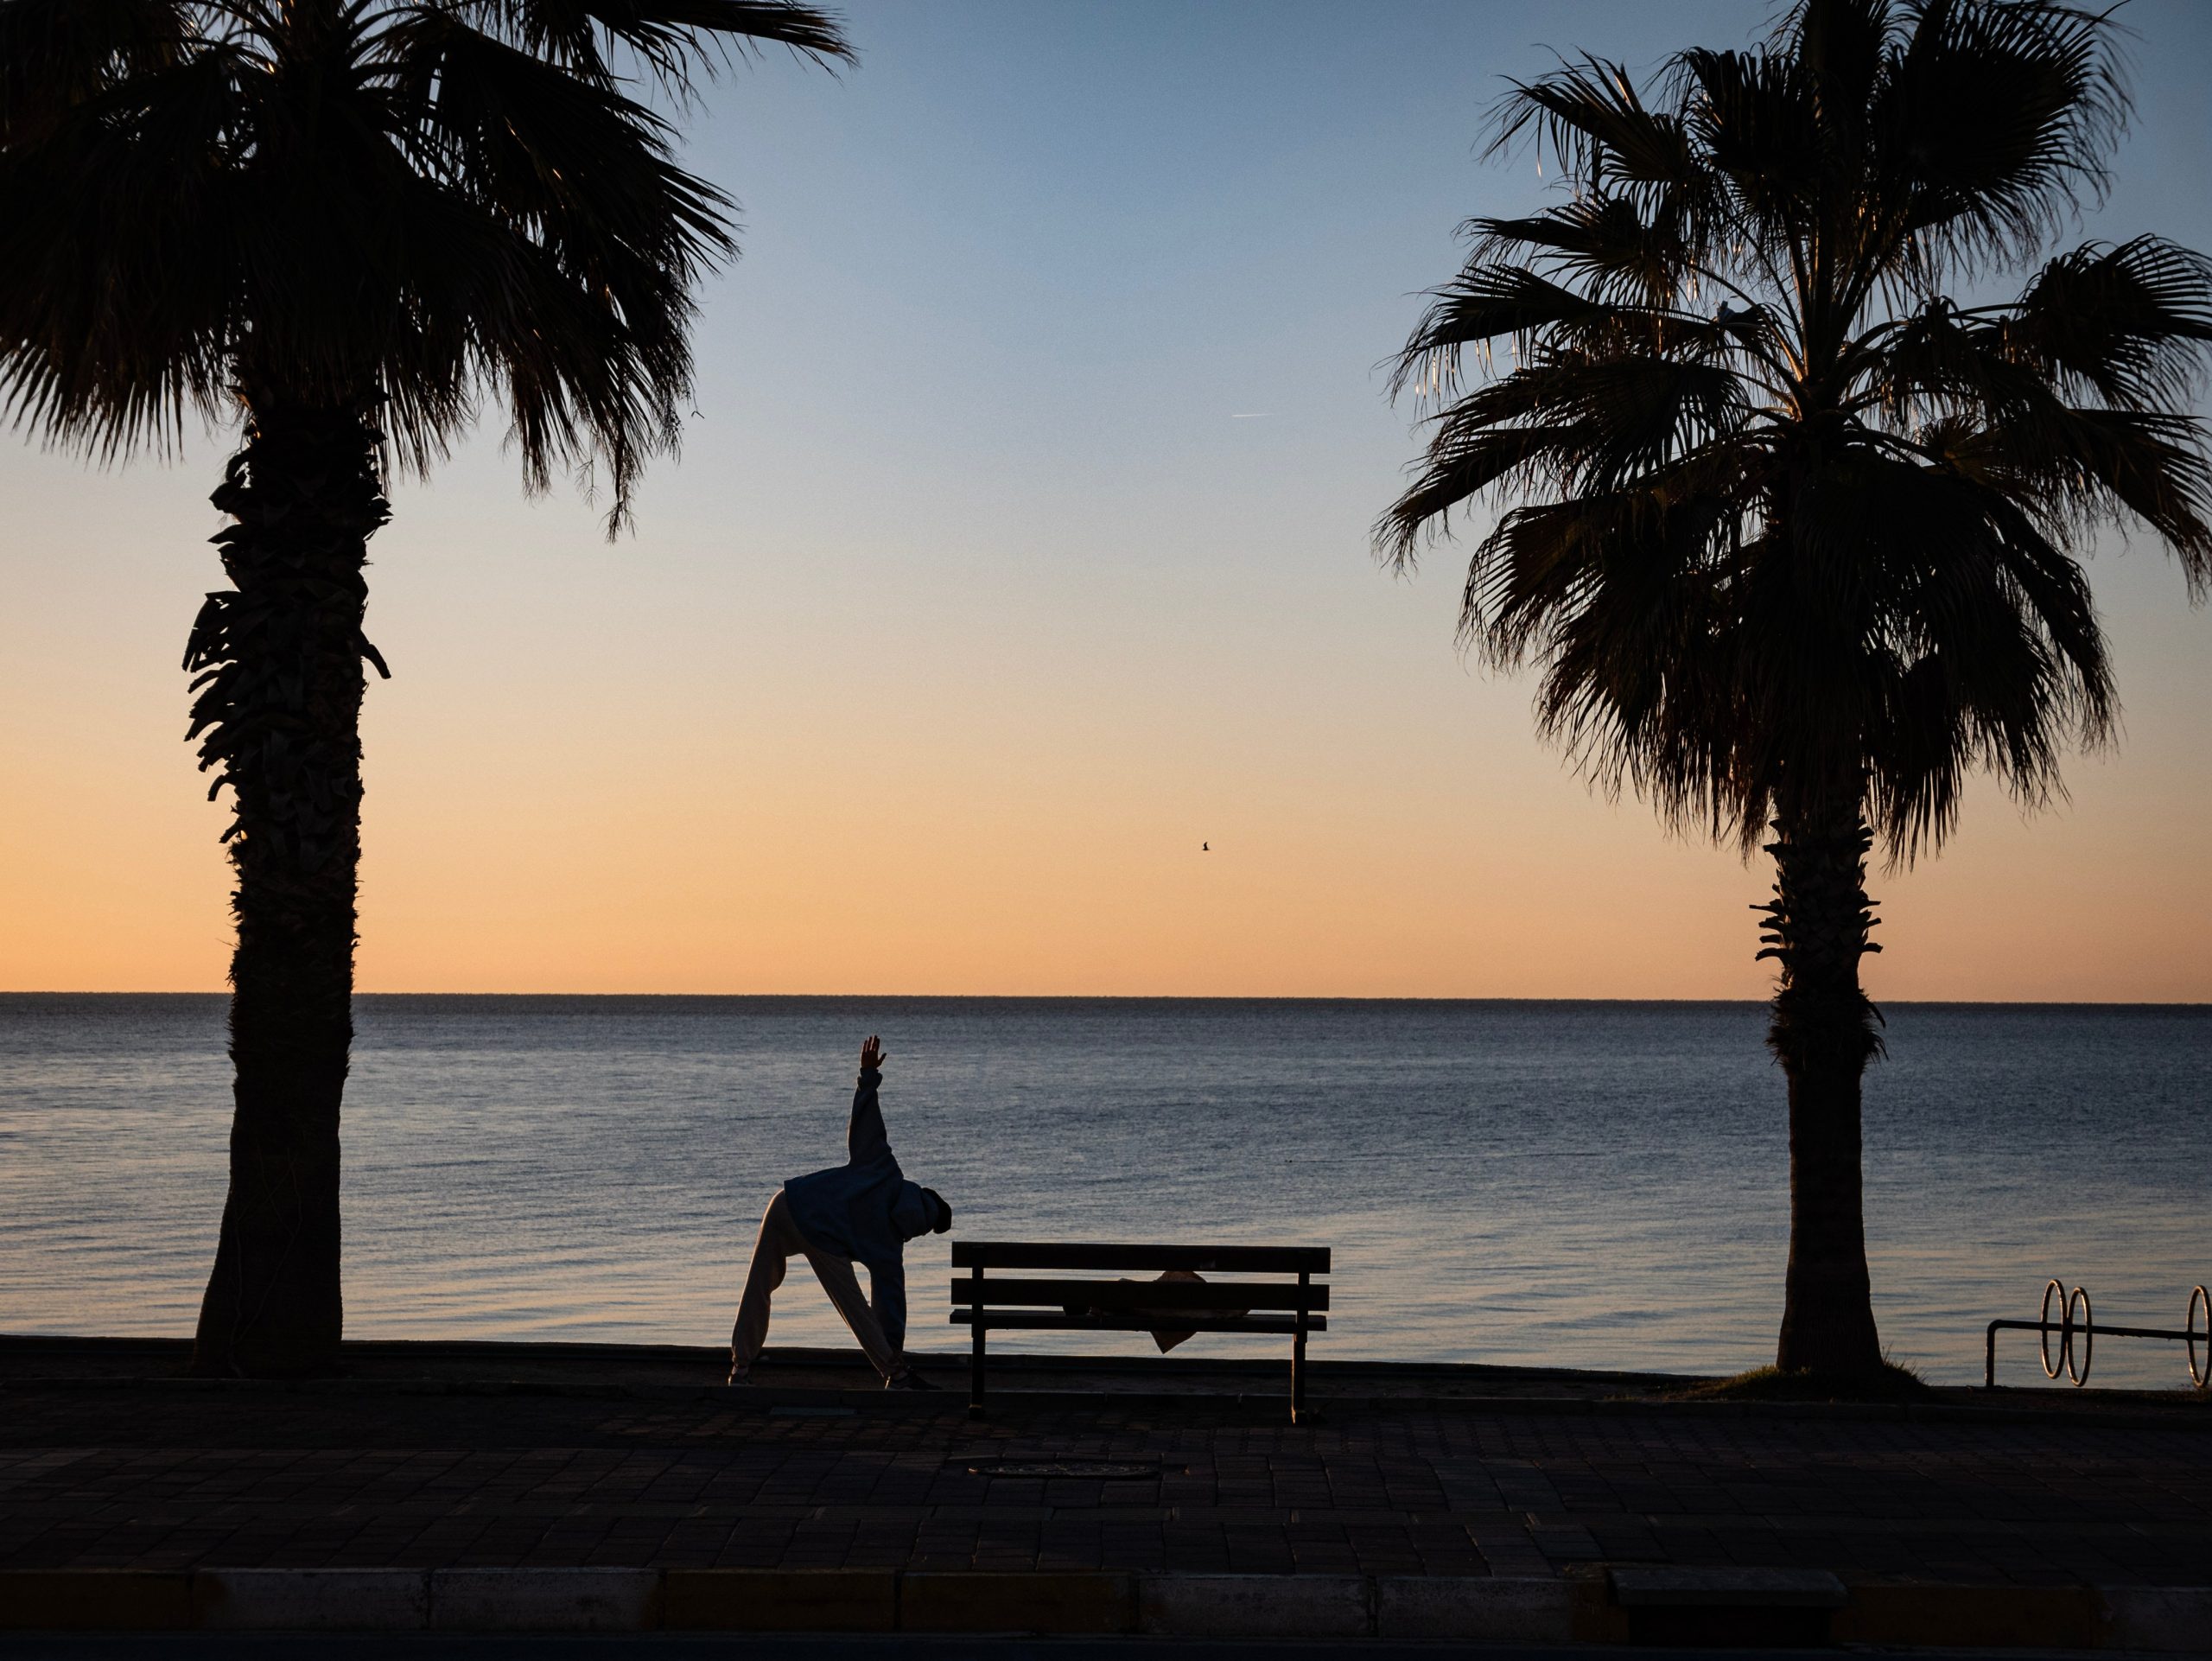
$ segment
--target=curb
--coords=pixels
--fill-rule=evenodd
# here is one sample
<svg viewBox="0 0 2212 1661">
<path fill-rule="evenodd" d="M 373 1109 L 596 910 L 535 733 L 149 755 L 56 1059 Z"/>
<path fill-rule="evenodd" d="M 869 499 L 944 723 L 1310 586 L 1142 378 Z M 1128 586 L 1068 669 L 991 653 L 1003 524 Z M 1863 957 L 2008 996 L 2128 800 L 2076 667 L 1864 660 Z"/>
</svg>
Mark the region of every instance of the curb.
<svg viewBox="0 0 2212 1661">
<path fill-rule="evenodd" d="M 1834 1596 L 1754 1589 L 1771 1579 L 1829 1579 L 1800 1571 L 1626 1570 L 1617 1578 L 1589 1574 L 1571 1580 L 1460 1577 L 666 1569 L 205 1569 L 185 1573 L 103 1569 L 0 1571 L 0 1631 L 132 1630 L 851 1632 L 1001 1633 L 1255 1639 L 1332 1637 L 1536 1643 L 1649 1641 L 1656 1607 L 1676 1630 L 1701 1619 L 1755 1640 L 1760 1618 L 1783 1609 L 1799 1624 L 1816 1604 L 1829 1640 L 1849 1644 L 2160 1651 L 2201 1650 L 2212 1626 L 2212 1588 L 2016 1587 L 1831 1582 Z"/>
</svg>

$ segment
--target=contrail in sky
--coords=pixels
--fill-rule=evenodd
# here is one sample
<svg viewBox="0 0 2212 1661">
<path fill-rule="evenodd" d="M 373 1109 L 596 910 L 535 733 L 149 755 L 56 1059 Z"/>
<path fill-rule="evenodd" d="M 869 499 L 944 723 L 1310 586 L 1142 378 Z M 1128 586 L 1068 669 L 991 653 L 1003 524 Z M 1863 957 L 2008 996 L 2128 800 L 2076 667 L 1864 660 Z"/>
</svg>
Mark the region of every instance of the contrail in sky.
<svg viewBox="0 0 2212 1661">
<path fill-rule="evenodd" d="M 1270 412 L 1255 412 L 1253 413 L 1233 413 L 1230 418 L 1236 419 L 1249 419 L 1269 418 Z"/>
</svg>

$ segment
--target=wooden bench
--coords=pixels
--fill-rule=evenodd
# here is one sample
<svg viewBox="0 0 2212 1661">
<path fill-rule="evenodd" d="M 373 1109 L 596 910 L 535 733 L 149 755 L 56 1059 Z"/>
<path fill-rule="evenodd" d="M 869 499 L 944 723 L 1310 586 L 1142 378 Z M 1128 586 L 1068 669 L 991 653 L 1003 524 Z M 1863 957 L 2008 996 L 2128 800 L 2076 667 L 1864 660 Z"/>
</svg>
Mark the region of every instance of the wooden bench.
<svg viewBox="0 0 2212 1661">
<path fill-rule="evenodd" d="M 1331 1255 L 1327 1247 L 1007 1242 L 955 1241 L 950 1257 L 957 1274 L 951 1282 L 952 1321 L 972 1328 L 970 1415 L 980 1416 L 985 1398 L 987 1333 L 990 1330 L 1153 1331 L 1156 1328 L 1292 1338 L 1291 1403 L 1294 1422 L 1304 1413 L 1305 1359 L 1308 1334 L 1325 1330 L 1330 1289 L 1313 1277 L 1329 1272 Z M 1164 1282 L 987 1275 L 988 1270 L 1186 1271 L 1295 1276 L 1295 1281 Z"/>
</svg>

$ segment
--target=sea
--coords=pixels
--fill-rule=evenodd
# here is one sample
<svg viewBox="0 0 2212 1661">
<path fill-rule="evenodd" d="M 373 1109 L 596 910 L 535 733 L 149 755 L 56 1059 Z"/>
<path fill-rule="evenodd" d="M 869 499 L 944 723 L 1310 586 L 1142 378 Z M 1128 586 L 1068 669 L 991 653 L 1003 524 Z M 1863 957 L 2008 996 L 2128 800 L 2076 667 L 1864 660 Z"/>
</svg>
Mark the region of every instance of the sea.
<svg viewBox="0 0 2212 1661">
<path fill-rule="evenodd" d="M 344 1118 L 346 1330 L 355 1337 L 724 1342 L 760 1212 L 784 1178 L 840 1161 L 859 1041 L 878 1032 L 889 1053 L 881 1100 L 903 1167 L 953 1202 L 958 1238 L 1317 1244 L 1333 1249 L 1333 1310 L 1315 1357 L 1727 1373 L 1771 1360 L 1783 1299 L 1789 1202 L 1784 1089 L 1757 1003 L 954 998 L 363 996 Z M 2088 1288 L 2098 1322 L 2180 1327 L 2190 1288 L 2212 1277 L 2212 1007 L 1898 1004 L 1885 1007 L 1887 1053 L 1866 1082 L 1866 1211 L 1877 1319 L 1889 1353 L 1937 1383 L 1978 1382 L 1988 1320 L 2033 1317 L 2046 1279 Z M 212 1258 L 225 1191 L 229 1091 L 222 997 L 211 995 L 0 995 L 0 1333 L 188 1335 Z M 907 1254 L 912 1350 L 963 1349 L 947 1318 L 948 1239 L 925 1236 Z M 2108 1339 L 2094 1347 L 2095 1384 L 2184 1386 L 2183 1346 Z M 771 1342 L 845 1342 L 827 1302 L 798 1264 L 777 1301 Z M 2032 1333 L 2001 1334 L 1999 1382 L 2046 1387 Z M 1201 1335 L 1182 1354 L 1272 1352 L 1249 1340 Z"/>
</svg>

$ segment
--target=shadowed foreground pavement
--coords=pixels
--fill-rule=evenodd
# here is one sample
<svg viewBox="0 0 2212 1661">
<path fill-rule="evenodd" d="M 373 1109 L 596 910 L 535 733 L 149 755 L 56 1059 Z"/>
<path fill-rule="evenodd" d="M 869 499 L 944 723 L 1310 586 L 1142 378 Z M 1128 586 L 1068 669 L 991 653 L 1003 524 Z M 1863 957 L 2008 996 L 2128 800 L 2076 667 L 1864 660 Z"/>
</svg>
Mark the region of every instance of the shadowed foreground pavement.
<svg viewBox="0 0 2212 1661">
<path fill-rule="evenodd" d="M 856 1392 L 671 1390 L 564 1393 L 543 1380 L 497 1394 L 355 1378 L 334 1390 L 40 1379 L 18 1369 L 0 1385 L 0 1569 L 643 1566 L 1543 1576 L 1594 1562 L 1822 1568 L 1852 1579 L 2053 1585 L 2203 1585 L 2212 1574 L 2212 1436 L 2195 1423 L 2006 1422 L 1745 1416 L 1616 1402 L 1602 1412 L 1544 1412 L 1541 1403 L 1370 1397 L 1328 1404 L 1325 1422 L 1294 1427 L 1253 1402 L 1081 1395 L 1053 1407 L 1010 1399 L 987 1422 L 967 1419 L 958 1371 L 935 1368 L 947 1392 L 920 1400 Z M 1136 1473 L 1117 1477 L 976 1474 L 982 1460 L 1117 1460 Z"/>
<path fill-rule="evenodd" d="M 1104 1639 L 891 1637 L 868 1638 L 778 1637 L 652 1633 L 583 1635 L 537 1633 L 519 1636 L 268 1635 L 229 1632 L 202 1634 L 0 1636 L 0 1661 L 1281 1661 L 1286 1654 L 1306 1661 L 1357 1656 L 1361 1661 L 1428 1661 L 1442 1653 L 1471 1654 L 1465 1644 L 1395 1643 L 1376 1640 L 1232 1642 L 1136 1639 Z M 1744 1649 L 1623 1648 L 1607 1650 L 1608 1661 L 1743 1661 Z M 2084 1652 L 2059 1651 L 1903 1650 L 1885 1646 L 1883 1655 L 1928 1655 L 1963 1661 L 2001 1655 L 2004 1661 L 2064 1661 Z M 1570 1661 L 1591 1654 L 1584 1646 L 1485 1645 L 1478 1652 L 1490 1661 Z M 1814 1660 L 1837 1651 L 1766 1650 L 1759 1654 Z"/>
</svg>

